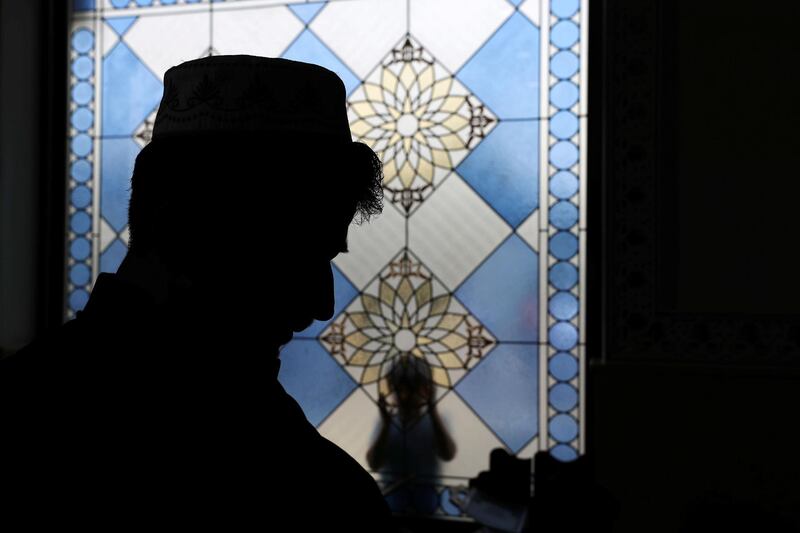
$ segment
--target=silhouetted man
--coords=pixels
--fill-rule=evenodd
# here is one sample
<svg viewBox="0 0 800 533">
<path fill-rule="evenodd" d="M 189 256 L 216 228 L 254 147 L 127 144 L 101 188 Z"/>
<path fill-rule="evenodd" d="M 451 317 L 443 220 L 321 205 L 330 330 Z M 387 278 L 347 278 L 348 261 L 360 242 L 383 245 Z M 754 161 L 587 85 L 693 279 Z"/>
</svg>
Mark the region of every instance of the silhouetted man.
<svg viewBox="0 0 800 533">
<path fill-rule="evenodd" d="M 0 515 L 23 510 L 31 520 L 109 525 L 253 527 L 266 530 L 297 531 L 383 531 L 390 529 L 388 509 L 372 477 L 354 460 L 320 435 L 277 381 L 279 348 L 315 320 L 333 316 L 332 258 L 346 250 L 348 226 L 380 212 L 382 206 L 381 163 L 365 144 L 351 142 L 342 81 L 333 73 L 315 65 L 249 56 L 215 56 L 187 62 L 168 70 L 151 142 L 137 157 L 132 179 L 129 252 L 116 274 L 100 274 L 85 309 L 61 329 L 0 363 L 3 456 L 0 482 L 6 495 Z"/>
</svg>

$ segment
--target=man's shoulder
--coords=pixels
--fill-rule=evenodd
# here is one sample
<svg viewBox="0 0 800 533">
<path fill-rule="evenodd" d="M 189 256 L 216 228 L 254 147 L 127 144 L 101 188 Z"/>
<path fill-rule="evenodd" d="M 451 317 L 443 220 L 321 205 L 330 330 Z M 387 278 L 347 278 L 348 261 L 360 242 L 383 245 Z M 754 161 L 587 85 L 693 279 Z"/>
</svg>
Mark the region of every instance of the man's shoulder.
<svg viewBox="0 0 800 533">
<path fill-rule="evenodd" d="M 78 319 L 74 319 L 38 337 L 30 343 L 12 354 L 0 359 L 0 381 L 4 379 L 12 379 L 17 380 L 25 374 L 46 372 L 58 368 L 66 368 L 67 359 L 81 353 L 81 348 L 86 347 L 91 337 L 90 329 L 84 321 Z"/>
</svg>

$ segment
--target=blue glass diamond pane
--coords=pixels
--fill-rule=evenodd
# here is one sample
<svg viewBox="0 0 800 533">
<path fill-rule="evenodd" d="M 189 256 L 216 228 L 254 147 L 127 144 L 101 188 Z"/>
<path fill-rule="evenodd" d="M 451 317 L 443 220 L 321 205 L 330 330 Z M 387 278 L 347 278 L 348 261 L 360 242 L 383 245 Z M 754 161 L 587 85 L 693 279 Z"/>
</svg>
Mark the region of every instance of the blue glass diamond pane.
<svg viewBox="0 0 800 533">
<path fill-rule="evenodd" d="M 100 270 L 103 272 L 115 273 L 127 253 L 127 248 L 123 242 L 119 239 L 115 239 L 101 254 L 100 261 Z"/>
<path fill-rule="evenodd" d="M 476 96 L 501 118 L 539 118 L 539 30 L 524 16 L 515 12 L 460 70 L 456 75 Z"/>
<path fill-rule="evenodd" d="M 344 83 L 347 95 L 349 94 L 360 84 L 359 80 L 343 62 L 309 30 L 304 30 L 282 55 L 282 57 L 294 60 L 317 64 L 326 68 L 334 72 L 341 78 Z"/>
<path fill-rule="evenodd" d="M 124 42 L 120 41 L 103 60 L 104 74 L 102 88 L 103 105 L 102 114 L 103 135 L 132 135 L 135 130 L 155 108 L 159 104 L 163 89 L 160 81 L 133 53 Z"/>
<path fill-rule="evenodd" d="M 456 391 L 476 412 L 481 418 L 503 441 L 513 452 L 517 452 L 536 435 L 538 424 L 538 347 L 532 344 L 504 345 L 499 345 L 456 386 Z"/>
<path fill-rule="evenodd" d="M 454 295 L 501 341 L 515 341 L 534 342 L 538 340 L 538 255 L 533 251 L 516 235 L 511 235 L 459 288 Z"/>
<path fill-rule="evenodd" d="M 457 172 L 514 228 L 523 222 L 538 205 L 538 163 L 539 159 L 538 142 L 538 121 L 516 121 L 500 123 L 470 154 L 457 168 Z"/>
<path fill-rule="evenodd" d="M 280 352 L 281 366 L 279 374 L 279 380 L 286 390 L 300 405 L 310 423 L 317 426 L 352 392 L 356 385 L 353 380 L 316 340 L 295 339 L 286 345 Z"/>
<path fill-rule="evenodd" d="M 319 2 L 321 3 L 298 4 L 288 6 L 295 15 L 302 20 L 305 24 L 309 24 L 326 4 Z"/>
<path fill-rule="evenodd" d="M 138 18 L 139 17 L 114 17 L 116 18 L 107 19 L 106 21 L 109 26 L 113 28 L 116 33 L 120 36 L 123 36 Z"/>
<path fill-rule="evenodd" d="M 117 232 L 121 231 L 127 223 L 130 182 L 135 160 L 140 148 L 132 139 L 103 139 L 101 143 L 102 149 L 101 174 L 101 214 Z"/>
</svg>

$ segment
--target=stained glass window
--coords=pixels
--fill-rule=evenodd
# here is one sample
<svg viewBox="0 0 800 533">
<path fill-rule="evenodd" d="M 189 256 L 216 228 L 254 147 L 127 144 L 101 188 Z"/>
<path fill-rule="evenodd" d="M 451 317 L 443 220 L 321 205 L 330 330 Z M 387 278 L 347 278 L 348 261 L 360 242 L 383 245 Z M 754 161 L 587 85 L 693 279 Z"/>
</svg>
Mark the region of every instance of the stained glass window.
<svg viewBox="0 0 800 533">
<path fill-rule="evenodd" d="M 171 65 L 211 54 L 247 54 L 281 57 L 320 64 L 336 72 L 345 83 L 352 136 L 369 144 L 384 161 L 386 202 L 383 215 L 350 230 L 349 252 L 334 259 L 336 306 L 332 320 L 313 324 L 283 349 L 280 379 L 321 433 L 337 443 L 373 473 L 394 510 L 457 517 L 461 512 L 448 500 L 451 490 L 488 467 L 489 451 L 499 447 L 526 459 L 542 449 L 565 461 L 583 452 L 586 221 L 587 0 L 340 0 L 305 2 L 284 0 L 75 0 L 70 38 L 67 299 L 66 317 L 81 309 L 99 272 L 115 272 L 126 252 L 129 181 L 137 152 L 148 142 L 162 91 L 163 74 Z M 385 423 L 384 460 L 367 459 Z M 415 391 L 417 403 L 400 415 L 408 386 Z M 433 443 L 445 433 L 455 447 L 442 453 Z"/>
</svg>

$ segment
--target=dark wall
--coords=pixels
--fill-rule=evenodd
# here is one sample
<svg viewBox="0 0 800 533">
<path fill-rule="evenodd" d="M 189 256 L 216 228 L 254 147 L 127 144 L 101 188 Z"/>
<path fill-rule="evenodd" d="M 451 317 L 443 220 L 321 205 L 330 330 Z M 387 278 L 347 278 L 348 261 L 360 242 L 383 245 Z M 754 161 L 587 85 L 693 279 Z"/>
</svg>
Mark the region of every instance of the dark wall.
<svg viewBox="0 0 800 533">
<path fill-rule="evenodd" d="M 66 102 L 64 95 L 66 84 L 66 22 L 67 2 L 1 0 L 0 5 L 0 146 L 0 357 L 26 344 L 39 332 L 60 322 L 64 248 L 64 190 Z"/>
<path fill-rule="evenodd" d="M 783 531 L 800 526 L 800 438 L 796 427 L 800 374 L 800 282 L 795 244 L 797 240 L 797 106 L 791 102 L 800 92 L 796 64 L 800 15 L 794 7 L 768 12 L 759 1 L 693 2 L 686 0 L 604 0 L 592 2 L 590 34 L 590 223 L 589 350 L 589 449 L 595 460 L 597 480 L 615 494 L 622 508 L 616 531 L 723 531 L 737 526 L 756 531 Z"/>
</svg>

